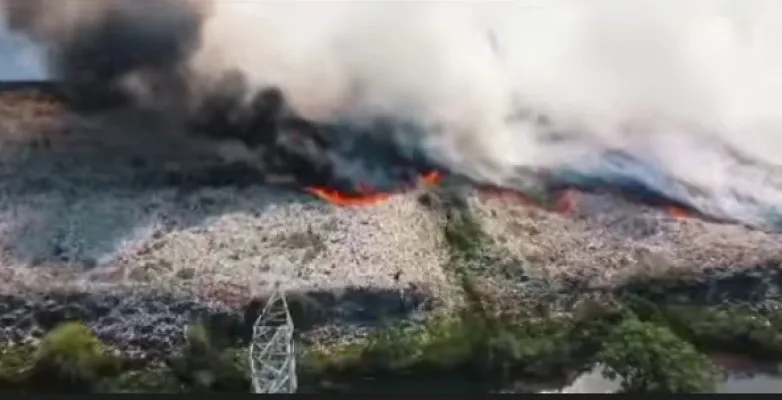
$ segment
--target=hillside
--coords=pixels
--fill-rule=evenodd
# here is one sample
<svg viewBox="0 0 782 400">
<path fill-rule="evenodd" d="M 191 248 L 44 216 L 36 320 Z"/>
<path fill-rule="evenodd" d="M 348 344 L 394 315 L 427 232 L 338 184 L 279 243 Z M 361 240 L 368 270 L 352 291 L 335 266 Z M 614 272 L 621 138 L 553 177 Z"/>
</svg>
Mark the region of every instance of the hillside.
<svg viewBox="0 0 782 400">
<path fill-rule="evenodd" d="M 464 302 L 462 280 L 465 275 L 500 305 L 520 303 L 533 296 L 552 296 L 565 307 L 581 295 L 605 293 L 629 287 L 663 287 L 697 300 L 718 303 L 726 297 L 746 301 L 767 298 L 780 280 L 781 234 L 754 230 L 737 225 L 718 224 L 629 201 L 613 195 L 569 192 L 567 210 L 551 211 L 512 195 L 482 190 L 454 178 L 392 197 L 388 201 L 362 207 L 336 207 L 295 188 L 257 184 L 247 170 L 221 162 L 213 143 L 182 139 L 164 122 L 142 113 L 114 112 L 86 117 L 71 113 L 52 97 L 15 91 L 0 93 L 0 296 L 0 342 L 25 341 L 68 319 L 82 319 L 106 342 L 132 354 L 162 354 L 181 344 L 183 327 L 196 318 L 225 325 L 227 329 L 244 330 L 258 312 L 258 302 L 277 285 L 308 300 L 293 303 L 297 327 L 305 332 L 328 331 L 330 337 L 384 318 L 455 306 Z M 476 245 L 477 259 L 467 270 L 452 270 L 454 235 Z"/>
</svg>

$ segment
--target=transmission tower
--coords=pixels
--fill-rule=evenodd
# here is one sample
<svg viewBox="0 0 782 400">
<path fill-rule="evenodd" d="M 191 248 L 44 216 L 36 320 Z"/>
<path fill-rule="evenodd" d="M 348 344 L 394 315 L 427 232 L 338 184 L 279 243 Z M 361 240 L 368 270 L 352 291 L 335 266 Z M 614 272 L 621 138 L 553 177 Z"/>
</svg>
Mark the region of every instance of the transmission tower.
<svg viewBox="0 0 782 400">
<path fill-rule="evenodd" d="M 293 336 L 294 332 L 294 327 L 285 296 L 278 287 L 269 299 L 266 305 L 253 326 L 253 335 L 249 352 L 253 389 L 255 393 L 295 393 L 297 389 L 296 359 Z"/>
</svg>

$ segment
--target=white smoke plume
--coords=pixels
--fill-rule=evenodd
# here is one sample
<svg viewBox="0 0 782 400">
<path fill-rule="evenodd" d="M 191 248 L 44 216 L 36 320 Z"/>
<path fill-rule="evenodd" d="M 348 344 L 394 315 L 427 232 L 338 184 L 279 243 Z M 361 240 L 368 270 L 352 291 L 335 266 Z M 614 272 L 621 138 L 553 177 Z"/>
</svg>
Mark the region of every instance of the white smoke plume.
<svg viewBox="0 0 782 400">
<path fill-rule="evenodd" d="M 672 3 L 652 0 L 523 0 L 500 2 L 333 2 L 329 1 L 169 0 L 5 0 L 9 5 L 27 3 L 27 19 L 17 16 L 19 28 L 55 49 L 70 45 L 68 38 L 112 14 L 106 10 L 124 9 L 127 28 L 148 33 L 136 41 L 161 42 L 154 50 L 175 56 L 176 64 L 154 52 L 137 52 L 136 58 L 155 57 L 155 68 L 186 73 L 187 94 L 196 97 L 227 72 L 240 71 L 252 87 L 279 86 L 297 111 L 314 120 L 352 119 L 357 122 L 375 114 L 392 115 L 425 126 L 421 132 L 397 132 L 396 141 L 424 145 L 431 155 L 455 171 L 497 183 L 510 182 L 520 168 L 555 168 L 568 166 L 582 173 L 625 176 L 645 182 L 666 194 L 713 213 L 762 224 L 777 205 L 782 207 L 782 179 L 777 173 L 782 162 L 782 63 L 782 4 L 774 0 L 680 0 Z M 135 85 L 138 96 L 151 89 L 149 67 L 122 70 L 123 79 Z M 618 164 L 603 157 L 606 151 L 622 152 L 627 160 Z M 54 64 L 63 70 L 63 60 L 55 58 Z M 35 6 L 56 1 L 57 7 Z M 187 18 L 199 21 L 188 26 Z M 167 35 L 178 40 L 161 40 Z"/>
</svg>

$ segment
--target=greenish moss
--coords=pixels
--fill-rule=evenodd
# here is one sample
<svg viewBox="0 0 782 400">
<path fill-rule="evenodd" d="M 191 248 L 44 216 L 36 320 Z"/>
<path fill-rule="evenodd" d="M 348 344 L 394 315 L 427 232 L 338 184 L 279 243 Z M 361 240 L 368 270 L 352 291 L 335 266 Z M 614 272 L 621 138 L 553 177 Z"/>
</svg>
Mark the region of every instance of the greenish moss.
<svg viewBox="0 0 782 400">
<path fill-rule="evenodd" d="M 457 256 L 465 258 L 474 258 L 479 257 L 483 246 L 485 246 L 488 238 L 479 223 L 471 216 L 465 212 L 459 212 L 450 216 L 444 228 L 444 235 L 446 241 Z"/>
<path fill-rule="evenodd" d="M 444 236 L 450 250 L 450 258 L 443 268 L 457 283 L 462 289 L 467 305 L 470 320 L 478 320 L 478 324 L 493 326 L 492 319 L 488 317 L 483 293 L 475 281 L 475 274 L 484 268 L 486 263 L 484 257 L 488 248 L 491 244 L 489 239 L 478 222 L 467 212 L 455 212 L 448 219 L 444 229 Z"/>
</svg>

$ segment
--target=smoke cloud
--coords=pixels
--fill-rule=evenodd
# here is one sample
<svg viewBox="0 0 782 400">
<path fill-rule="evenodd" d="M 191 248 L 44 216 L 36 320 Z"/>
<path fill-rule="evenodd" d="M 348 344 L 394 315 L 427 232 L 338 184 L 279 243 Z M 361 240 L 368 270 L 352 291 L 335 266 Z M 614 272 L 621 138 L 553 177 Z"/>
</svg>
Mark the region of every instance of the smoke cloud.
<svg viewBox="0 0 782 400">
<path fill-rule="evenodd" d="M 518 185 L 520 171 L 546 169 L 565 180 L 589 181 L 590 177 L 614 177 L 642 182 L 672 197 L 714 214 L 764 225 L 782 202 L 782 114 L 777 109 L 782 102 L 782 29 L 777 27 L 782 4 L 773 0 L 682 0 L 674 3 L 649 0 L 603 0 L 595 3 L 571 0 L 521 0 L 510 2 L 325 2 L 209 0 L 60 0 L 57 7 L 45 7 L 46 0 L 4 0 L 9 25 L 48 46 L 51 73 L 67 81 L 117 83 L 141 103 L 190 113 L 216 92 L 226 93 L 226 77 L 235 76 L 242 84 L 231 96 L 248 104 L 255 92 L 277 87 L 296 114 L 313 121 L 369 124 L 380 116 L 411 123 L 416 129 L 367 130 L 367 135 L 384 135 L 402 147 L 421 149 L 440 164 L 471 177 L 500 184 Z"/>
</svg>

